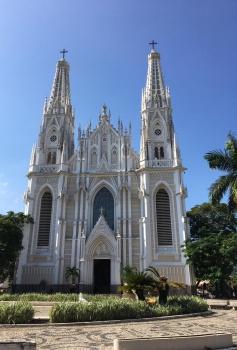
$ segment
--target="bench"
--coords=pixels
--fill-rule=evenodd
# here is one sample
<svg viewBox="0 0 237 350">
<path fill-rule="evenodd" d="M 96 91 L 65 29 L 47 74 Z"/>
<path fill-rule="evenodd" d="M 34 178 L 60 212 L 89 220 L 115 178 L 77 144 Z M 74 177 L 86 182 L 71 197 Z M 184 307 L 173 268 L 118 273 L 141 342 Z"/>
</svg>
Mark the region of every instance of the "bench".
<svg viewBox="0 0 237 350">
<path fill-rule="evenodd" d="M 36 343 L 28 342 L 0 342 L 0 350 L 35 350 L 36 348 Z"/>
<path fill-rule="evenodd" d="M 114 339 L 114 350 L 160 350 L 202 350 L 209 347 L 213 349 L 229 347 L 233 346 L 232 334 L 228 333 L 218 333 L 214 334 L 207 334 L 188 336 L 167 337 L 147 338 L 121 339 Z"/>
</svg>

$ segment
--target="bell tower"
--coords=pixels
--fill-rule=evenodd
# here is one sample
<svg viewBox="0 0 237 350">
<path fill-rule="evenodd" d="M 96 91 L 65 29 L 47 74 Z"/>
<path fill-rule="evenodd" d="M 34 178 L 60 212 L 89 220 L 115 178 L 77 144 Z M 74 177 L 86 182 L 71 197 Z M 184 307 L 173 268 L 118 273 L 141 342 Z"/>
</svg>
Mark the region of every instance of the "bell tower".
<svg viewBox="0 0 237 350">
<path fill-rule="evenodd" d="M 175 140 L 173 123 L 172 118 L 172 112 L 169 88 L 165 86 L 160 60 L 160 54 L 153 48 L 157 43 L 153 41 L 150 43 L 153 47 L 148 57 L 148 68 L 146 86 L 142 94 L 141 112 L 142 116 L 142 124 L 140 150 L 140 159 L 141 167 L 144 167 L 147 161 L 151 163 L 154 161 L 168 160 L 176 158 L 177 145 L 175 145 Z"/>
<path fill-rule="evenodd" d="M 186 217 L 185 200 L 187 194 L 187 190 L 184 186 L 183 181 L 183 173 L 186 169 L 182 166 L 182 162 L 173 123 L 171 102 L 169 88 L 165 86 L 160 59 L 160 55 L 155 49 L 156 42 L 151 41 L 152 49 L 148 57 L 148 67 L 146 85 L 142 93 L 141 110 L 140 167 L 139 171 L 140 177 L 140 184 L 139 193 L 141 217 L 139 221 L 140 227 L 140 243 L 142 241 L 140 259 L 140 269 L 142 270 L 150 265 L 157 266 L 161 274 L 169 275 L 174 280 L 179 281 L 183 280 L 186 284 L 191 285 L 193 276 L 189 266 L 186 263 L 185 259 L 181 250 L 181 246 L 189 234 L 189 228 Z M 172 277 L 168 271 L 172 271 Z"/>
<path fill-rule="evenodd" d="M 61 60 L 57 62 L 55 75 L 49 101 L 46 98 L 44 104 L 42 121 L 39 134 L 38 145 L 33 147 L 30 165 L 30 171 L 34 171 L 36 166 L 48 166 L 49 169 L 57 165 L 59 170 L 67 171 L 67 161 L 74 153 L 74 111 L 71 104 L 69 73 L 70 68 L 64 56 L 67 52 L 64 48 L 61 52 L 63 56 Z"/>
</svg>

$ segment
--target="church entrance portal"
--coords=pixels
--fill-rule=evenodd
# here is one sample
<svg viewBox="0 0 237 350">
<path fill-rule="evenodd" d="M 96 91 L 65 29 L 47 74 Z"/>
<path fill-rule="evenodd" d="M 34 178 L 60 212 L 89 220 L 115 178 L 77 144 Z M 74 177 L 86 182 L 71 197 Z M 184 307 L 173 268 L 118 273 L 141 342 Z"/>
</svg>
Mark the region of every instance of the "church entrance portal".
<svg viewBox="0 0 237 350">
<path fill-rule="evenodd" d="M 93 292 L 95 293 L 99 293 L 103 294 L 110 293 L 110 277 L 111 263 L 110 259 L 94 259 L 94 285 Z"/>
</svg>

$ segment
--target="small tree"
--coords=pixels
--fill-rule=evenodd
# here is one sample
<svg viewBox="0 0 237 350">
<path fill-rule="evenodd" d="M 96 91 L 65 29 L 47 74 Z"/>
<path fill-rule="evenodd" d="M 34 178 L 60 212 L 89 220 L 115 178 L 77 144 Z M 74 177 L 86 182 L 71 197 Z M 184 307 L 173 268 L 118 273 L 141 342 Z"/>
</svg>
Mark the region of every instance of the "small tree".
<svg viewBox="0 0 237 350">
<path fill-rule="evenodd" d="M 20 252 L 23 248 L 22 243 L 24 223 L 32 223 L 34 222 L 32 217 L 21 212 L 17 213 L 11 211 L 4 215 L 0 215 L 0 282 L 3 282 L 8 277 L 10 281 L 13 279 L 16 263 Z"/>
<path fill-rule="evenodd" d="M 75 267 L 75 266 L 71 267 L 67 267 L 66 270 L 65 275 L 67 282 L 69 277 L 71 278 L 71 282 L 72 286 L 76 284 L 76 277 L 78 280 L 78 291 L 79 291 L 80 275 L 80 269 Z"/>
<path fill-rule="evenodd" d="M 153 289 L 155 285 L 155 282 L 151 275 L 148 274 L 144 271 L 137 271 L 137 269 L 138 268 L 127 265 L 122 270 L 121 276 L 124 284 L 123 286 L 119 287 L 119 291 L 127 292 L 131 292 L 131 291 L 135 292 L 136 296 L 137 296 L 138 300 L 145 300 L 144 293 L 144 291 L 148 291 Z"/>
<path fill-rule="evenodd" d="M 231 131 L 227 136 L 229 140 L 226 142 L 224 151 L 220 150 L 221 149 L 208 152 L 204 157 L 208 162 L 211 169 L 215 169 L 226 172 L 226 175 L 221 176 L 213 183 L 209 189 L 209 196 L 213 204 L 219 203 L 225 194 L 229 191 L 228 202 L 228 207 L 231 212 L 237 211 L 237 139 Z"/>
<path fill-rule="evenodd" d="M 237 264 L 237 220 L 234 214 L 229 212 L 228 206 L 222 203 L 214 206 L 210 203 L 204 203 L 204 204 L 193 207 L 187 214 L 190 219 L 190 231 L 191 237 L 185 241 L 185 243 L 182 248 L 188 263 L 194 266 L 195 274 L 198 280 L 209 280 L 215 283 L 217 292 L 220 290 L 222 296 L 228 296 L 228 286 L 230 283 L 230 278 Z"/>
<path fill-rule="evenodd" d="M 167 282 L 167 280 L 166 276 L 160 276 L 160 275 L 157 268 L 153 266 L 148 266 L 148 267 L 145 271 L 151 272 L 155 277 L 155 284 L 158 291 L 160 291 L 163 287 L 164 280 L 165 280 L 167 284 L 171 287 L 176 288 L 184 288 L 187 286 L 183 283 L 177 282 L 173 282 L 171 281 Z"/>
</svg>

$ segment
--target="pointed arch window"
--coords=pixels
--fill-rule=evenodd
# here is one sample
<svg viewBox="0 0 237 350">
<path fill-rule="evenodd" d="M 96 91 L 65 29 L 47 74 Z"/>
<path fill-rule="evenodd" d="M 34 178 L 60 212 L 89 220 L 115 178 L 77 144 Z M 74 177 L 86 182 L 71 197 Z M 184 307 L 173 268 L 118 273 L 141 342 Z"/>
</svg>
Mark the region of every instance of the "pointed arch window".
<svg viewBox="0 0 237 350">
<path fill-rule="evenodd" d="M 91 165 L 97 165 L 97 152 L 96 147 L 93 147 L 91 154 Z"/>
<path fill-rule="evenodd" d="M 103 187 L 96 195 L 94 199 L 93 206 L 93 228 L 101 215 L 101 208 L 103 208 L 103 214 L 107 223 L 112 230 L 114 230 L 114 199 L 112 193 L 105 187 Z"/>
<path fill-rule="evenodd" d="M 52 164 L 56 164 L 56 152 L 53 152 L 52 159 Z"/>
<path fill-rule="evenodd" d="M 159 159 L 158 147 L 155 147 L 154 151 L 154 155 L 155 159 Z"/>
<path fill-rule="evenodd" d="M 51 152 L 49 152 L 47 156 L 47 164 L 51 164 Z"/>
<path fill-rule="evenodd" d="M 102 137 L 102 156 L 103 154 L 107 156 L 107 137 L 105 133 Z"/>
<path fill-rule="evenodd" d="M 38 235 L 37 247 L 45 247 L 49 246 L 50 230 L 51 223 L 52 205 L 52 196 L 51 192 L 48 191 L 43 194 L 41 201 L 40 212 Z"/>
<path fill-rule="evenodd" d="M 164 158 L 164 149 L 161 145 L 160 150 L 160 158 Z"/>
<path fill-rule="evenodd" d="M 117 149 L 115 146 L 112 148 L 111 155 L 111 164 L 117 164 L 118 161 L 117 156 L 117 152 L 118 154 Z"/>
<path fill-rule="evenodd" d="M 157 232 L 158 242 L 158 246 L 164 246 L 171 245 L 173 244 L 172 239 L 171 217 L 170 212 L 170 203 L 169 196 L 166 190 L 164 189 L 160 189 L 157 191 L 156 198 L 156 221 Z"/>
</svg>

